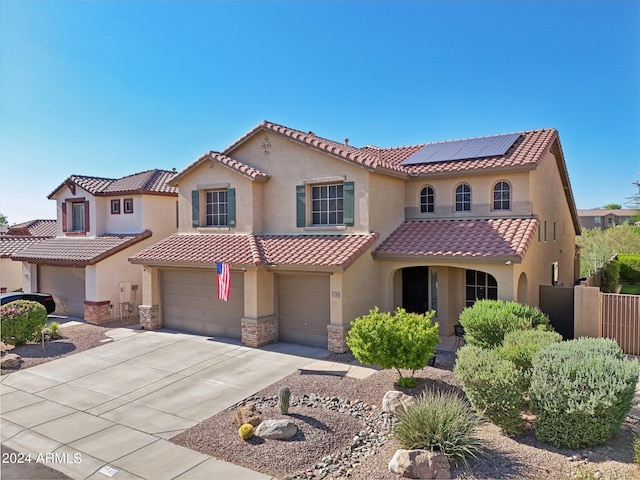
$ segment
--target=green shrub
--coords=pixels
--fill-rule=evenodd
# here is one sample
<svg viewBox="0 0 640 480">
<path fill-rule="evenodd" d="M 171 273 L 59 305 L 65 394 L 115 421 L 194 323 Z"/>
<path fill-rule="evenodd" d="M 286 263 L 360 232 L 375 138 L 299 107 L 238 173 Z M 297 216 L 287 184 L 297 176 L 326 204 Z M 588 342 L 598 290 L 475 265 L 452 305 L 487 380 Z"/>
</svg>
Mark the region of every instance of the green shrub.
<svg viewBox="0 0 640 480">
<path fill-rule="evenodd" d="M 60 330 L 60 326 L 59 322 L 52 321 L 43 328 L 42 332 L 48 340 L 55 340 L 61 338 Z"/>
<path fill-rule="evenodd" d="M 500 358 L 495 350 L 482 349 L 472 345 L 466 345 L 458 350 L 454 371 L 460 380 L 464 391 L 476 411 L 507 432 L 513 434 L 522 432 L 523 422 L 521 414 L 525 404 L 523 395 L 528 383 L 527 375 L 509 360 Z"/>
<path fill-rule="evenodd" d="M 6 344 L 15 345 L 25 343 L 29 341 L 41 339 L 43 329 L 46 324 L 47 318 L 47 313 L 45 307 L 37 302 L 22 300 L 18 300 L 4 305 L 0 306 L 0 338 Z"/>
<path fill-rule="evenodd" d="M 603 292 L 614 293 L 616 290 L 619 282 L 620 276 L 620 264 L 617 260 L 612 260 L 602 267 L 601 284 L 601 289 Z"/>
<path fill-rule="evenodd" d="M 506 333 L 502 346 L 497 348 L 497 353 L 500 358 L 506 359 L 512 361 L 519 369 L 531 371 L 532 367 L 532 360 L 536 353 L 544 347 L 553 343 L 557 343 L 562 341 L 562 336 L 556 332 L 536 330 L 519 330 Z"/>
<path fill-rule="evenodd" d="M 505 302 L 497 300 L 479 300 L 473 306 L 465 308 L 460 315 L 459 322 L 465 329 L 465 339 L 468 344 L 484 348 L 494 348 L 502 344 L 505 334 L 512 331 L 534 329 L 550 330 L 549 319 L 544 313 L 535 308 L 513 302 Z"/>
<path fill-rule="evenodd" d="M 440 452 L 456 463 L 463 462 L 467 465 L 469 457 L 477 457 L 483 450 L 481 441 L 476 435 L 478 428 L 482 423 L 465 400 L 453 392 L 439 392 L 425 391 L 418 399 L 416 403 L 397 413 L 398 423 L 394 429 L 394 435 L 402 447 L 406 449 L 422 449 Z"/>
<path fill-rule="evenodd" d="M 617 259 L 620 264 L 620 281 L 633 284 L 636 283 L 640 283 L 640 255 L 636 254 L 618 254 Z"/>
<path fill-rule="evenodd" d="M 539 416 L 534 428 L 537 438 L 554 446 L 576 448 L 603 444 L 619 430 L 630 408 L 638 377 L 639 367 L 637 361 L 629 360 L 613 340 L 601 338 L 595 339 L 582 338 L 550 345 L 539 351 L 533 359 L 533 373 L 529 391 L 531 409 Z"/>
<path fill-rule="evenodd" d="M 346 342 L 356 359 L 362 363 L 377 365 L 384 369 L 396 368 L 402 379 L 402 373 L 400 369 L 409 369 L 413 372 L 426 366 L 428 360 L 435 352 L 435 347 L 440 341 L 438 333 L 438 324 L 432 322 L 433 312 L 422 314 L 409 313 L 399 307 L 394 314 L 380 312 L 377 307 L 367 315 L 357 318 L 351 322 L 351 327 Z"/>
</svg>

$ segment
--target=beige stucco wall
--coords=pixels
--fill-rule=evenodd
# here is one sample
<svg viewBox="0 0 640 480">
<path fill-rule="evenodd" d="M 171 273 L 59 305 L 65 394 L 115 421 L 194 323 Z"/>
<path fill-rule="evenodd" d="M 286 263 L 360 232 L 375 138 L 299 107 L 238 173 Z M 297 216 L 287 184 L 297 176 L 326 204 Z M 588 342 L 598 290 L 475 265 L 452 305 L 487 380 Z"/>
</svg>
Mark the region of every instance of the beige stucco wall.
<svg viewBox="0 0 640 480">
<path fill-rule="evenodd" d="M 407 182 L 405 198 L 406 207 L 406 215 L 408 219 L 432 219 L 441 217 L 460 218 L 515 216 L 530 216 L 533 212 L 533 206 L 529 198 L 529 187 L 528 172 L 501 172 L 488 175 L 484 174 L 467 174 L 455 176 L 413 179 Z M 507 211 L 493 211 L 493 188 L 498 181 L 505 181 L 511 185 L 511 209 Z M 467 183 L 471 188 L 472 200 L 472 208 L 470 212 L 455 212 L 455 189 L 462 183 Z M 435 213 L 423 213 L 419 212 L 420 200 L 420 192 L 425 186 L 430 186 L 434 189 L 435 197 Z"/>
<path fill-rule="evenodd" d="M 352 264 L 343 272 L 332 276 L 331 288 L 332 302 L 335 306 L 332 310 L 331 323 L 348 325 L 357 317 L 367 314 L 371 308 L 377 305 L 377 290 L 375 286 L 378 282 L 377 273 L 378 269 L 375 261 L 371 255 L 372 248 L 366 251 Z M 340 277 L 340 291 L 334 283 L 333 277 Z M 341 297 L 337 298 L 335 292 L 339 292 Z"/>
<path fill-rule="evenodd" d="M 252 233 L 256 222 L 262 222 L 259 218 L 261 211 L 254 209 L 256 200 L 254 190 L 259 190 L 260 186 L 245 176 L 218 163 L 210 160 L 205 160 L 184 175 L 179 181 L 178 188 L 179 194 L 178 198 L 179 204 L 178 210 L 179 226 L 179 231 L 186 233 Z M 200 227 L 196 228 L 192 226 L 192 190 L 198 190 L 213 189 L 217 188 L 236 188 L 236 227 Z M 204 194 L 200 194 L 200 224 L 204 224 L 205 204 Z"/>
<path fill-rule="evenodd" d="M 368 177 L 369 173 L 364 169 L 339 159 L 317 151 L 275 134 L 262 132 L 249 139 L 234 150 L 231 155 L 236 159 L 267 173 L 272 178 L 263 186 L 259 214 L 262 219 L 261 229 L 253 232 L 268 234 L 297 233 L 324 233 L 328 232 L 355 233 L 369 232 L 370 227 L 364 207 L 367 203 L 370 190 Z M 340 179 L 354 182 L 355 193 L 354 214 L 355 223 L 353 227 L 316 227 L 300 228 L 296 227 L 296 186 L 311 181 L 322 181 L 322 179 Z M 266 155 L 262 146 L 266 134 L 271 145 Z M 310 199 L 306 203 L 308 220 L 310 209 Z M 238 215 L 243 210 L 237 208 Z"/>
<path fill-rule="evenodd" d="M 13 261 L 9 258 L 0 258 L 0 287 L 5 288 L 6 292 L 10 292 L 21 289 L 23 287 L 22 282 L 22 263 L 20 262 Z"/>
</svg>

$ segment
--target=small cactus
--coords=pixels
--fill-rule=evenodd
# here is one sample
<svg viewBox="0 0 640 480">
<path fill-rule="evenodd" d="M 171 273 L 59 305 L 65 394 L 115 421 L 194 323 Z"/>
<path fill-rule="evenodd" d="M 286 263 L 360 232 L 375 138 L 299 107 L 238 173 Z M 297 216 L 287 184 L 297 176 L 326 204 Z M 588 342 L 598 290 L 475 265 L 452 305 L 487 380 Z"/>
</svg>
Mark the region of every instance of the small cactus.
<svg viewBox="0 0 640 480">
<path fill-rule="evenodd" d="M 240 426 L 239 431 L 239 435 L 241 439 L 246 440 L 247 440 L 254 436 L 254 429 L 253 425 L 247 423 Z"/>
<path fill-rule="evenodd" d="M 283 415 L 288 414 L 289 405 L 291 393 L 289 387 L 281 387 L 278 392 L 279 403 L 280 410 Z"/>
</svg>

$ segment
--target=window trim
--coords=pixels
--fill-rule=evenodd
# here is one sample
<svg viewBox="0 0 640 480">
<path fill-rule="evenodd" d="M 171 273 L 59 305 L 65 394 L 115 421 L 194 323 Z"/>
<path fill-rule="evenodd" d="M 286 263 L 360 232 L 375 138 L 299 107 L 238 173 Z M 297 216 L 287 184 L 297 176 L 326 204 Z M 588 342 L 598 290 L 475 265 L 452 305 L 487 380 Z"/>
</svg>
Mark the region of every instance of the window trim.
<svg viewBox="0 0 640 480">
<path fill-rule="evenodd" d="M 203 190 L 204 194 L 203 198 L 204 204 L 204 221 L 201 226 L 205 228 L 223 228 L 228 227 L 228 197 L 226 188 L 218 188 L 216 189 L 209 189 Z M 218 211 L 215 213 L 209 213 L 208 209 L 209 205 L 216 206 Z M 212 222 L 215 220 L 219 221 L 224 218 L 224 223 L 214 223 L 209 223 L 210 216 Z M 209 196 L 214 196 L 215 193 L 215 200 L 209 203 Z M 221 205 L 224 205 L 224 211 L 222 214 L 219 210 Z M 221 194 L 224 194 L 224 200 L 220 201 Z"/>
<path fill-rule="evenodd" d="M 469 183 L 463 182 L 455 186 L 454 195 L 454 211 L 459 213 L 472 212 L 472 189 Z M 467 193 L 469 196 L 469 201 L 463 199 L 458 202 L 458 195 L 466 195 Z M 458 192 L 459 189 L 463 189 L 466 187 L 468 189 L 468 193 L 467 191 Z"/>
<path fill-rule="evenodd" d="M 311 222 L 310 227 L 332 227 L 344 225 L 344 182 L 331 182 L 333 183 L 311 184 L 309 190 L 311 202 L 310 214 Z M 331 196 L 332 189 L 335 189 L 335 195 Z M 321 221 L 323 217 L 326 217 L 326 222 Z M 330 220 L 333 215 L 336 221 Z M 317 191 L 319 197 L 315 197 Z M 332 201 L 335 206 L 331 207 Z M 321 196 L 326 193 L 325 197 Z M 319 221 L 316 221 L 317 216 Z"/>
<path fill-rule="evenodd" d="M 75 197 L 73 198 L 68 198 L 61 204 L 62 214 L 62 229 L 66 236 L 85 236 L 90 230 L 90 216 L 89 201 L 84 197 Z M 73 206 L 83 204 L 84 219 L 83 217 L 83 229 L 74 230 L 74 223 Z"/>
<path fill-rule="evenodd" d="M 488 272 L 470 269 L 465 269 L 465 306 L 468 307 L 472 306 L 477 300 L 485 299 L 498 300 L 498 283 L 496 278 Z M 475 298 L 471 300 L 468 294 L 471 287 L 474 290 Z M 471 283 L 468 282 L 468 276 L 471 272 L 475 280 Z M 484 282 L 480 283 L 478 274 L 482 274 L 484 277 Z M 477 296 L 480 291 L 484 291 L 484 296 Z"/>
<path fill-rule="evenodd" d="M 497 181 L 493 186 L 492 191 L 492 211 L 512 211 L 512 185 L 506 180 L 502 179 Z M 502 184 L 506 185 L 506 190 L 502 189 L 496 192 L 497 187 Z M 496 193 L 500 193 L 500 199 L 496 200 Z M 499 208 L 495 206 L 497 202 L 501 202 Z M 505 200 L 504 198 L 505 192 L 509 197 Z M 502 207 L 506 201 L 507 208 Z"/>
<path fill-rule="evenodd" d="M 119 199 L 112 199 L 110 203 L 111 206 L 110 211 L 112 215 L 117 214 L 121 214 L 121 200 Z"/>
<path fill-rule="evenodd" d="M 192 190 L 191 195 L 192 221 L 192 227 L 199 230 L 208 231 L 212 229 L 227 230 L 236 226 L 236 192 L 235 188 L 229 188 L 227 184 L 218 184 L 198 185 L 198 187 L 208 187 L 206 188 L 199 188 Z M 226 191 L 227 213 L 227 225 L 206 225 L 206 193 L 210 191 Z M 210 188 L 214 186 L 217 188 Z"/>
<path fill-rule="evenodd" d="M 353 181 L 344 181 L 344 176 L 336 176 L 332 177 L 328 177 L 309 179 L 305 179 L 302 184 L 295 186 L 295 198 L 296 228 L 319 230 L 342 230 L 347 227 L 354 226 L 355 210 L 355 187 Z M 326 185 L 337 184 L 341 184 L 343 192 L 343 222 L 338 224 L 313 224 L 312 187 Z"/>
<path fill-rule="evenodd" d="M 419 196 L 419 212 L 428 214 L 435 213 L 435 189 L 430 185 L 425 185 L 420 189 Z M 429 201 L 429 197 L 431 197 L 431 202 Z"/>
<path fill-rule="evenodd" d="M 127 198 L 123 199 L 123 213 L 126 214 L 133 214 L 134 212 L 134 199 L 132 198 Z M 127 208 L 128 205 L 130 205 L 130 209 Z"/>
</svg>

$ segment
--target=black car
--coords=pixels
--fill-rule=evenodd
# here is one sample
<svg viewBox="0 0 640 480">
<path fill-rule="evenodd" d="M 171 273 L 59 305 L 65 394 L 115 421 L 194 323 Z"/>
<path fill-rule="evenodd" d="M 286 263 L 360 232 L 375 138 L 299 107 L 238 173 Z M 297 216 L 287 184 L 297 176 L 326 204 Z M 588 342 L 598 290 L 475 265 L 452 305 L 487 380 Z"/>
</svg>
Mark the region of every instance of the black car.
<svg viewBox="0 0 640 480">
<path fill-rule="evenodd" d="M 0 304 L 4 305 L 11 302 L 19 300 L 28 300 L 37 302 L 41 304 L 46 308 L 47 314 L 50 314 L 54 312 L 56 307 L 52 294 L 39 293 L 10 292 L 12 293 L 5 293 L 0 295 Z"/>
</svg>

